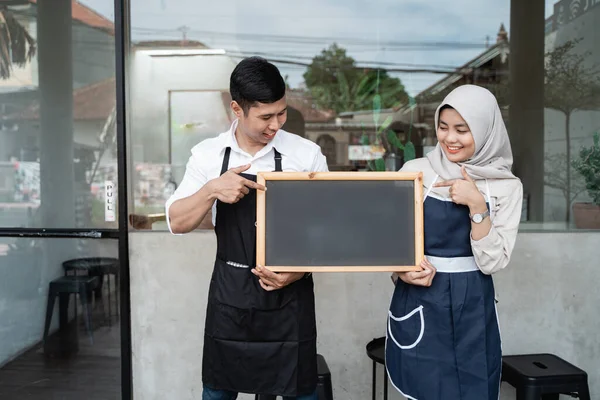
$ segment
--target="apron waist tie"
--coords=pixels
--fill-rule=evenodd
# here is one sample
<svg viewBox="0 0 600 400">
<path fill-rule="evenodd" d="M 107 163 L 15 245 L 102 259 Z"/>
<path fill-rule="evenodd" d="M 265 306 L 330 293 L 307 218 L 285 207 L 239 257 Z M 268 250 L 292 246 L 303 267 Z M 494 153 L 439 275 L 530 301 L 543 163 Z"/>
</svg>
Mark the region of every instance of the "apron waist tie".
<svg viewBox="0 0 600 400">
<path fill-rule="evenodd" d="M 426 256 L 430 263 L 436 268 L 437 272 L 448 273 L 454 273 L 467 272 L 478 271 L 479 269 L 473 256 L 465 257 L 454 257 L 450 258 L 430 256 Z"/>
</svg>

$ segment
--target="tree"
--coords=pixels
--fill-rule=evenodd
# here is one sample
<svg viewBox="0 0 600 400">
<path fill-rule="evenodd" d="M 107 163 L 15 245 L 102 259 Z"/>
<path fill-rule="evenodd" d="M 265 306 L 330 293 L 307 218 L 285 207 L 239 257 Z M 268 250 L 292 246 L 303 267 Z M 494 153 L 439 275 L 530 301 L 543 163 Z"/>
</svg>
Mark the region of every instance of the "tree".
<svg viewBox="0 0 600 400">
<path fill-rule="evenodd" d="M 564 165 L 566 172 L 564 186 L 565 197 L 568 201 L 567 205 L 566 220 L 570 222 L 572 194 L 571 171 L 571 144 L 570 123 L 573 112 L 580 110 L 600 110 L 600 69 L 596 66 L 586 66 L 586 59 L 591 52 L 577 54 L 573 51 L 580 39 L 569 41 L 546 54 L 545 81 L 545 103 L 546 107 L 562 112 L 565 116 L 565 128 L 566 148 Z"/>
<path fill-rule="evenodd" d="M 383 69 L 364 68 L 356 67 L 355 60 L 347 55 L 345 49 L 334 44 L 322 51 L 320 55 L 314 57 L 303 76 L 308 90 L 318 106 L 327 109 L 331 109 L 338 113 L 348 111 L 371 110 L 374 103 L 373 98 L 379 94 L 380 106 L 384 108 L 390 108 L 408 102 L 408 96 L 400 80 L 392 77 Z"/>
<path fill-rule="evenodd" d="M 544 180 L 544 185 L 559 190 L 563 195 L 567 205 L 570 205 L 578 195 L 585 191 L 585 183 L 580 175 L 568 179 L 567 157 L 565 153 L 564 153 L 552 154 L 546 154 L 545 157 Z"/>
<path fill-rule="evenodd" d="M 6 6 L 0 7 L 0 79 L 10 79 L 13 64 L 21 67 L 31 60 L 34 55 L 36 50 L 35 41 L 27 31 L 16 19 Z"/>
</svg>

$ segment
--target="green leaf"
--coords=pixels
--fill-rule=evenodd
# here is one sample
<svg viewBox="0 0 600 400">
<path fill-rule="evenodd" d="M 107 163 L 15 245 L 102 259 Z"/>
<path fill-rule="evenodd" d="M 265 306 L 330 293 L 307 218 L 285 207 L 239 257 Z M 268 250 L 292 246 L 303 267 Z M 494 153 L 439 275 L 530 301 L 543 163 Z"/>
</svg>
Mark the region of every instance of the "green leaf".
<svg viewBox="0 0 600 400">
<path fill-rule="evenodd" d="M 383 158 L 378 158 L 380 159 L 375 160 L 376 171 L 385 171 L 385 162 Z"/>
<path fill-rule="evenodd" d="M 405 144 L 404 149 L 404 162 L 412 160 L 416 158 L 416 151 L 414 145 L 411 141 L 409 141 Z"/>
<path fill-rule="evenodd" d="M 390 126 L 393 121 L 393 117 L 392 116 L 388 116 L 384 122 L 382 124 L 378 130 L 378 133 L 380 133 L 388 129 L 389 125 Z"/>
<path fill-rule="evenodd" d="M 379 94 L 375 94 L 373 98 L 373 119 L 376 126 L 379 121 L 380 114 L 381 108 L 381 97 Z"/>
<path fill-rule="evenodd" d="M 387 133 L 387 139 L 390 144 L 395 147 L 403 151 L 404 147 L 404 146 L 398 138 L 396 134 L 393 130 L 388 130 Z"/>
<path fill-rule="evenodd" d="M 364 134 L 363 134 L 360 139 L 360 144 L 363 145 L 369 145 L 369 139 L 368 135 Z"/>
</svg>

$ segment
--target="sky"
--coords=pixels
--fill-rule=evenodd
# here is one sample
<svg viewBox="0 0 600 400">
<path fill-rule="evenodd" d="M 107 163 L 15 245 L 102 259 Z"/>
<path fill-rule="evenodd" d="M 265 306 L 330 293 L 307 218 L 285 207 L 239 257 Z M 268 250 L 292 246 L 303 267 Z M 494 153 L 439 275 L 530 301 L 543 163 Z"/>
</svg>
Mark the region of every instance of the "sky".
<svg viewBox="0 0 600 400">
<path fill-rule="evenodd" d="M 290 61 L 307 65 L 313 57 L 335 42 L 342 47 L 361 65 L 381 65 L 389 68 L 446 71 L 451 67 L 459 67 L 485 50 L 487 41 L 493 46 L 500 26 L 503 22 L 510 35 L 510 0 L 387 0 L 258 0 L 251 2 L 243 0 L 210 1 L 186 0 L 131 0 L 131 33 L 134 41 L 155 40 L 179 40 L 185 34 L 188 39 L 198 40 L 211 47 L 224 49 L 237 58 L 259 53 L 272 60 Z M 392 75 L 400 78 L 408 93 L 414 96 L 444 76 L 440 73 L 416 72 L 393 72 Z M 293 88 L 302 85 L 305 66 L 274 61 Z M 114 2 L 110 0 L 79 0 L 114 21 Z M 546 0 L 546 17 L 552 15 L 554 0 Z"/>
</svg>

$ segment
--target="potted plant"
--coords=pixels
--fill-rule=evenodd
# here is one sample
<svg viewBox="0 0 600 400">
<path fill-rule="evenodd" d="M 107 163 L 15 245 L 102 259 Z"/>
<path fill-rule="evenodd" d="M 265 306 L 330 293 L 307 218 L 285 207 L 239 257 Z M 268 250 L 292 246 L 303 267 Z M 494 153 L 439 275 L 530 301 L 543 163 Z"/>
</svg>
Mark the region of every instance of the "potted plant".
<svg viewBox="0 0 600 400">
<path fill-rule="evenodd" d="M 578 159 L 574 160 L 572 164 L 574 169 L 582 176 L 586 184 L 587 191 L 592 201 L 591 203 L 574 203 L 573 207 L 573 211 L 576 227 L 582 229 L 600 229 L 600 134 L 595 132 L 592 146 L 581 148 Z"/>
</svg>

